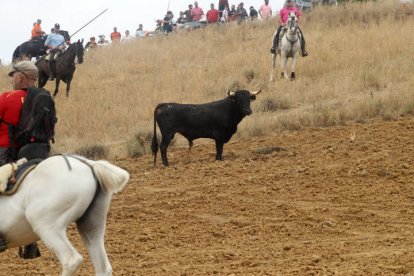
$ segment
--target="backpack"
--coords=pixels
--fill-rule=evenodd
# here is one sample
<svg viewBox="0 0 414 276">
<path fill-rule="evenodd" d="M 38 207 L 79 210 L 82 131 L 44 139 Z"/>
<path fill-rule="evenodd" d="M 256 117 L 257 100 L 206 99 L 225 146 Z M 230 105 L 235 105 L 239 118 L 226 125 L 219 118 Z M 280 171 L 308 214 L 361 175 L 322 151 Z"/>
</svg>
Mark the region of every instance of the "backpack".
<svg viewBox="0 0 414 276">
<path fill-rule="evenodd" d="M 28 89 L 27 94 L 23 103 L 20 115 L 20 119 L 14 133 L 14 139 L 18 146 L 21 147 L 31 143 L 43 143 L 50 144 L 50 142 L 54 143 L 55 127 L 57 120 L 54 100 L 53 99 L 49 91 L 42 89 L 33 87 Z"/>
</svg>

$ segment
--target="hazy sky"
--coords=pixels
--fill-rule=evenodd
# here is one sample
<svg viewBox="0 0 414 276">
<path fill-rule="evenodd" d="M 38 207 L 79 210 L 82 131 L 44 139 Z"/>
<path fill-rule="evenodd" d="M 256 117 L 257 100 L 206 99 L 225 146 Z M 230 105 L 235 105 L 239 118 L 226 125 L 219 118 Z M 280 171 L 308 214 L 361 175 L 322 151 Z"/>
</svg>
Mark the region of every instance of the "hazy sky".
<svg viewBox="0 0 414 276">
<path fill-rule="evenodd" d="M 22 43 L 30 38 L 33 24 L 38 18 L 42 19 L 42 29 L 48 34 L 55 23 L 60 23 L 61 29 L 69 31 L 70 35 L 80 28 L 89 21 L 104 10 L 109 10 L 74 36 L 72 40 L 83 38 L 88 41 L 90 36 L 96 36 L 100 34 L 105 34 L 107 38 L 115 25 L 123 36 L 125 30 L 128 29 L 132 35 L 135 31 L 140 23 L 144 25 L 144 30 L 153 30 L 155 27 L 155 20 L 163 18 L 167 10 L 168 6 L 176 18 L 181 10 L 185 10 L 193 0 L 116 0 L 0 0 L 0 16 L 1 20 L 0 29 L 0 58 L 3 63 L 10 63 L 12 54 L 15 48 Z M 229 0 L 229 4 L 237 4 L 243 1 L 246 9 L 251 5 L 258 9 L 264 2 L 264 0 Z M 217 8 L 218 0 L 199 0 L 199 5 L 205 12 L 209 9 L 210 3 L 214 3 Z M 274 12 L 282 7 L 283 0 L 270 0 L 269 2 Z"/>
</svg>

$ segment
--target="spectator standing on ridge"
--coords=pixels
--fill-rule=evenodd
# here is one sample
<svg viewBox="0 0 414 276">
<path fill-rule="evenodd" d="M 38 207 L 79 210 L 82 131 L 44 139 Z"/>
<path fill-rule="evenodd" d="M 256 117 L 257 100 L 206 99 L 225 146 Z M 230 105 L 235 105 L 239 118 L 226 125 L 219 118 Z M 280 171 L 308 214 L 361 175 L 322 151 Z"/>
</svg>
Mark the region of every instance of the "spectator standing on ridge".
<svg viewBox="0 0 414 276">
<path fill-rule="evenodd" d="M 188 5 L 188 10 L 185 11 L 184 14 L 186 18 L 186 22 L 192 22 L 193 20 L 192 21 L 192 16 L 191 12 L 193 8 L 193 5 L 191 4 Z"/>
<path fill-rule="evenodd" d="M 48 35 L 46 41 L 45 40 L 45 45 L 49 50 L 50 55 L 49 62 L 49 74 L 50 72 L 49 80 L 53 81 L 55 78 L 55 72 L 56 68 L 55 61 L 55 55 L 60 52 L 60 51 L 66 47 L 65 39 L 62 35 L 58 33 L 56 29 L 52 28 L 51 30 L 51 34 Z"/>
<path fill-rule="evenodd" d="M 207 19 L 207 23 L 212 24 L 210 23 L 215 23 L 219 22 L 220 16 L 220 14 L 218 10 L 214 8 L 214 4 L 212 3 L 211 2 L 210 9 L 206 15 Z"/>
<path fill-rule="evenodd" d="M 297 8 L 293 6 L 292 0 L 286 0 L 286 4 L 285 7 L 280 10 L 278 16 L 279 26 L 277 30 L 276 34 L 273 39 L 273 45 L 272 43 L 271 54 L 275 54 L 278 47 L 279 41 L 279 36 L 282 28 L 287 24 L 289 17 L 289 13 L 292 12 L 296 13 L 297 19 L 299 20 L 301 16 L 300 12 Z M 309 55 L 305 49 L 305 40 L 302 33 L 301 29 L 299 28 L 300 33 L 302 57 L 305 57 Z"/>
<path fill-rule="evenodd" d="M 8 125 L 17 126 L 20 118 L 20 113 L 24 100 L 27 95 L 27 89 L 30 87 L 34 87 L 38 76 L 38 68 L 30 61 L 22 61 L 13 65 L 12 69 L 7 75 L 12 78 L 13 91 L 3 92 L 0 96 L 0 118 L 2 122 L 0 125 L 0 166 L 12 161 L 16 161 L 14 156 L 18 149 L 12 148 L 10 138 Z"/>
<path fill-rule="evenodd" d="M 126 30 L 125 32 L 125 36 L 123 37 L 121 41 L 125 43 L 125 42 L 132 41 L 133 39 L 133 38 L 130 34 L 129 30 Z"/>
<path fill-rule="evenodd" d="M 58 33 L 63 36 L 67 45 L 70 45 L 71 44 L 70 37 L 68 32 L 60 29 L 60 24 L 58 23 L 56 23 L 54 27 L 54 28 L 56 31 Z"/>
<path fill-rule="evenodd" d="M 237 11 L 234 4 L 233 5 L 232 3 L 231 8 L 229 11 L 229 22 L 235 21 L 237 16 Z"/>
<path fill-rule="evenodd" d="M 238 5 L 237 10 L 237 21 L 239 24 L 243 21 L 245 21 L 248 16 L 246 9 L 244 7 L 244 3 L 242 2 Z"/>
<path fill-rule="evenodd" d="M 228 0 L 219 0 L 218 9 L 220 13 L 220 17 L 224 16 L 223 15 L 223 11 L 225 8 L 227 4 L 227 7 L 229 7 L 229 3 Z"/>
<path fill-rule="evenodd" d="M 197 22 L 200 21 L 200 20 L 204 14 L 202 8 L 198 7 L 198 3 L 196 0 L 194 3 L 194 6 L 191 11 L 192 20 L 193 22 Z"/>
<path fill-rule="evenodd" d="M 173 29 L 173 18 L 174 16 L 172 12 L 171 11 L 167 11 L 167 13 L 164 18 L 163 21 L 163 26 L 164 32 L 165 34 L 169 34 Z"/>
<path fill-rule="evenodd" d="M 179 13 L 179 17 L 177 18 L 176 23 L 178 25 L 182 25 L 186 23 L 187 21 L 183 11 L 180 11 Z"/>
<path fill-rule="evenodd" d="M 222 23 L 226 23 L 229 22 L 229 8 L 227 4 L 222 12 L 221 21 Z"/>
<path fill-rule="evenodd" d="M 93 49 L 97 47 L 99 45 L 97 45 L 95 37 L 92 36 L 90 39 L 91 40 L 87 42 L 85 46 L 85 50 Z"/>
<path fill-rule="evenodd" d="M 258 13 L 254 8 L 253 6 L 250 6 L 250 10 L 249 14 L 251 21 L 253 21 L 257 19 L 258 17 Z"/>
<path fill-rule="evenodd" d="M 137 30 L 136 31 L 135 37 L 138 38 L 144 38 L 146 35 L 144 31 L 143 30 L 143 25 L 141 24 L 139 24 L 139 26 Z"/>
<path fill-rule="evenodd" d="M 105 35 L 101 34 L 100 36 L 99 34 L 99 39 L 97 43 L 98 46 L 105 46 L 109 45 L 109 41 L 105 39 Z"/>
<path fill-rule="evenodd" d="M 265 3 L 260 7 L 259 11 L 260 17 L 264 20 L 270 19 L 272 16 L 272 10 L 270 5 L 269 4 L 269 0 L 265 0 Z"/>
<path fill-rule="evenodd" d="M 41 19 L 37 19 L 36 23 L 34 24 L 32 29 L 31 32 L 31 39 L 37 38 L 45 34 L 44 30 L 43 32 L 41 26 L 41 21 L 42 23 Z"/>
<path fill-rule="evenodd" d="M 117 31 L 117 27 L 115 27 L 114 26 L 113 31 L 110 35 L 111 41 L 114 42 L 120 42 L 121 38 L 121 33 Z"/>
</svg>

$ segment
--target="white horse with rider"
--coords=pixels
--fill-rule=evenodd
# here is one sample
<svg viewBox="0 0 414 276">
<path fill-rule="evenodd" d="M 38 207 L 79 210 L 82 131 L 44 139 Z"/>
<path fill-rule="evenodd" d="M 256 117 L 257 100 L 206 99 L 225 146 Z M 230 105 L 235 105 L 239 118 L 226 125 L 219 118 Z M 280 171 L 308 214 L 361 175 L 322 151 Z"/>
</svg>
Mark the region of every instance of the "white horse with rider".
<svg viewBox="0 0 414 276">
<path fill-rule="evenodd" d="M 87 249 L 97 275 L 112 275 L 112 270 L 104 246 L 104 236 L 107 216 L 112 194 L 121 191 L 129 180 L 128 172 L 105 161 L 94 161 L 78 156 L 53 156 L 42 161 L 32 170 L 26 176 L 15 193 L 10 195 L 0 195 L 0 251 L 11 248 L 23 246 L 42 240 L 46 246 L 56 255 L 62 266 L 62 275 L 74 275 L 80 268 L 83 258 L 72 245 L 67 236 L 67 229 L 69 224 L 76 222 L 78 231 Z M 9 173 L 15 169 L 14 165 L 4 168 L 0 173 Z"/>
<path fill-rule="evenodd" d="M 276 57 L 278 53 L 281 57 L 282 78 L 288 79 L 287 68 L 287 64 L 288 58 L 292 58 L 292 62 L 290 79 L 296 79 L 296 73 L 295 73 L 297 57 L 300 53 L 305 58 L 308 54 L 305 48 L 305 40 L 298 24 L 301 13 L 297 8 L 293 6 L 292 0 L 287 0 L 284 8 L 279 11 L 279 15 L 280 25 L 273 36 L 271 52 L 272 54 L 272 71 L 270 79 L 271 81 L 273 80 Z"/>
</svg>

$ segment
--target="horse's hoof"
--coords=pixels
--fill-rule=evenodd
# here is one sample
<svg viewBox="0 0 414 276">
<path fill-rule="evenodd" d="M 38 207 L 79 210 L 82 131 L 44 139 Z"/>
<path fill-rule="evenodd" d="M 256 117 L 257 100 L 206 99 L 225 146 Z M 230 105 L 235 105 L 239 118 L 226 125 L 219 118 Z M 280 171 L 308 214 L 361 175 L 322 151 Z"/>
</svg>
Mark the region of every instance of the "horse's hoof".
<svg viewBox="0 0 414 276">
<path fill-rule="evenodd" d="M 24 259 L 33 259 L 41 256 L 40 252 L 38 248 L 37 243 L 33 243 L 33 244 L 26 245 L 25 247 L 19 247 L 19 256 Z"/>
</svg>

